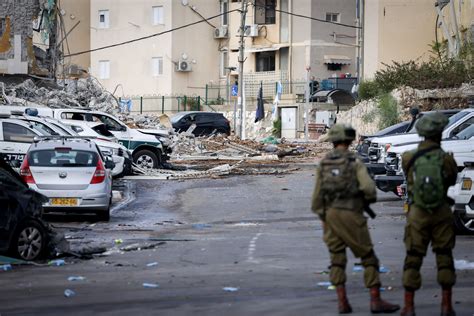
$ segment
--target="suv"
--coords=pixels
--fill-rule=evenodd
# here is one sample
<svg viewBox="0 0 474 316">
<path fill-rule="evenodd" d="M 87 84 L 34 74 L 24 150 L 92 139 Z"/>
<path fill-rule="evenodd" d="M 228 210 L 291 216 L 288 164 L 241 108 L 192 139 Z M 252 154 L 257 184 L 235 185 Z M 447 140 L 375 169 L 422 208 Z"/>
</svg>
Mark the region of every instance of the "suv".
<svg viewBox="0 0 474 316">
<path fill-rule="evenodd" d="M 180 112 L 171 118 L 172 127 L 178 132 L 182 132 L 188 130 L 191 125 L 195 124 L 196 126 L 192 133 L 196 136 L 209 135 L 215 133 L 220 133 L 230 135 L 230 124 L 228 120 L 224 117 L 222 113 L 210 112 Z"/>
<path fill-rule="evenodd" d="M 455 186 L 451 187 L 448 194 L 455 202 L 454 209 L 455 225 L 456 229 L 459 234 L 465 234 L 474 235 L 474 189 L 473 185 L 474 175 L 474 160 L 464 163 L 465 168 L 458 176 L 458 180 Z"/>
<path fill-rule="evenodd" d="M 68 119 L 93 122 L 101 122 L 106 125 L 107 129 L 116 137 L 121 145 L 125 146 L 132 155 L 133 161 L 142 168 L 148 169 L 157 168 L 169 159 L 169 155 L 172 151 L 170 138 L 168 130 L 138 129 L 134 129 L 130 128 L 112 115 L 98 111 L 79 109 L 61 109 L 39 108 L 34 108 L 26 109 L 26 111 L 32 109 L 38 111 L 39 115 L 53 117 L 60 120 L 64 119 Z"/>
</svg>

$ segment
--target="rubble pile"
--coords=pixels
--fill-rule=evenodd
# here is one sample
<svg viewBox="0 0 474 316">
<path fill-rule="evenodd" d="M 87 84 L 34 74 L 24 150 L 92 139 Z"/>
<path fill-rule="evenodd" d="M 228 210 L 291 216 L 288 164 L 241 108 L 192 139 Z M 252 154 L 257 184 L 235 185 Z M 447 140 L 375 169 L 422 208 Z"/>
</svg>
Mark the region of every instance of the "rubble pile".
<svg viewBox="0 0 474 316">
<path fill-rule="evenodd" d="M 129 126 L 133 128 L 156 128 L 160 127 L 160 121 L 158 116 L 126 113 L 121 113 L 118 101 L 112 94 L 102 87 L 100 83 L 93 77 L 88 78 L 74 79 L 69 79 L 61 82 L 61 85 L 50 84 L 39 87 L 35 84 L 33 80 L 28 79 L 17 85 L 2 85 L 1 98 L 5 104 L 9 105 L 26 106 L 40 106 L 54 108 L 87 108 L 106 112 L 116 116 Z"/>
</svg>

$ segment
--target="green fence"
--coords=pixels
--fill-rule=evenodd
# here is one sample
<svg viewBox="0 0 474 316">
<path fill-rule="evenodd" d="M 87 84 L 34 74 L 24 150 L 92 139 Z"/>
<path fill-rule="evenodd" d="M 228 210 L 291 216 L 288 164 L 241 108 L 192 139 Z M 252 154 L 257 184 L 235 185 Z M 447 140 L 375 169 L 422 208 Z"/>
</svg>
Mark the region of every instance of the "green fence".
<svg viewBox="0 0 474 316">
<path fill-rule="evenodd" d="M 151 113 L 155 113 L 172 115 L 172 114 L 184 111 L 200 111 L 202 108 L 202 101 L 200 96 L 132 96 L 128 97 L 119 98 L 119 103 L 121 104 L 123 111 L 128 111 L 131 113 L 138 113 L 142 114 Z M 130 100 L 130 108 L 128 108 L 128 100 Z"/>
</svg>

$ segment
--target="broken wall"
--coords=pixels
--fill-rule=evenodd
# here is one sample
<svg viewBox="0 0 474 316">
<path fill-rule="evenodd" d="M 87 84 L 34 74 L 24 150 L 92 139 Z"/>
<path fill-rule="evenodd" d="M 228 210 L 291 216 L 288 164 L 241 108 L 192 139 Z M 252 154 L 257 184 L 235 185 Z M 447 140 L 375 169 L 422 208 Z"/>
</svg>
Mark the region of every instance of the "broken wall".
<svg viewBox="0 0 474 316">
<path fill-rule="evenodd" d="M 33 21 L 38 15 L 40 11 L 40 6 L 47 2 L 52 2 L 47 0 L 2 0 L 0 3 L 0 73 L 7 74 L 28 74 L 29 64 L 35 56 L 30 54 L 33 50 Z"/>
</svg>

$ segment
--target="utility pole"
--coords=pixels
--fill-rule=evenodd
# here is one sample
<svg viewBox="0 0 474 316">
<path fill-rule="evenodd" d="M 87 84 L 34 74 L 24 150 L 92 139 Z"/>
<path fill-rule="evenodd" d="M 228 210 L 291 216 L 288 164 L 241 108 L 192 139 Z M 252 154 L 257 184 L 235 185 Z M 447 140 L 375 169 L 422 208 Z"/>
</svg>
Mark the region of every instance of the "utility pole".
<svg viewBox="0 0 474 316">
<path fill-rule="evenodd" d="M 244 129 L 245 127 L 245 122 L 246 116 L 243 112 L 243 105 L 245 101 L 244 99 L 244 95 L 243 91 L 244 87 L 244 80 L 243 76 L 244 70 L 244 64 L 245 34 L 245 26 L 247 9 L 248 5 L 246 0 L 241 0 L 241 22 L 240 26 L 239 57 L 238 61 L 239 63 L 239 73 L 238 96 L 238 103 L 240 111 L 240 131 L 239 135 L 243 140 L 245 133 Z"/>
<path fill-rule="evenodd" d="M 305 108 L 304 106 L 305 112 L 305 118 L 304 123 L 305 131 L 304 129 L 305 137 L 305 141 L 307 144 L 308 140 L 309 128 L 308 129 L 309 117 L 309 112 L 308 114 L 309 106 L 309 100 L 311 95 L 310 88 L 310 75 L 311 67 L 307 65 L 306 70 L 306 80 L 305 99 Z"/>
</svg>

